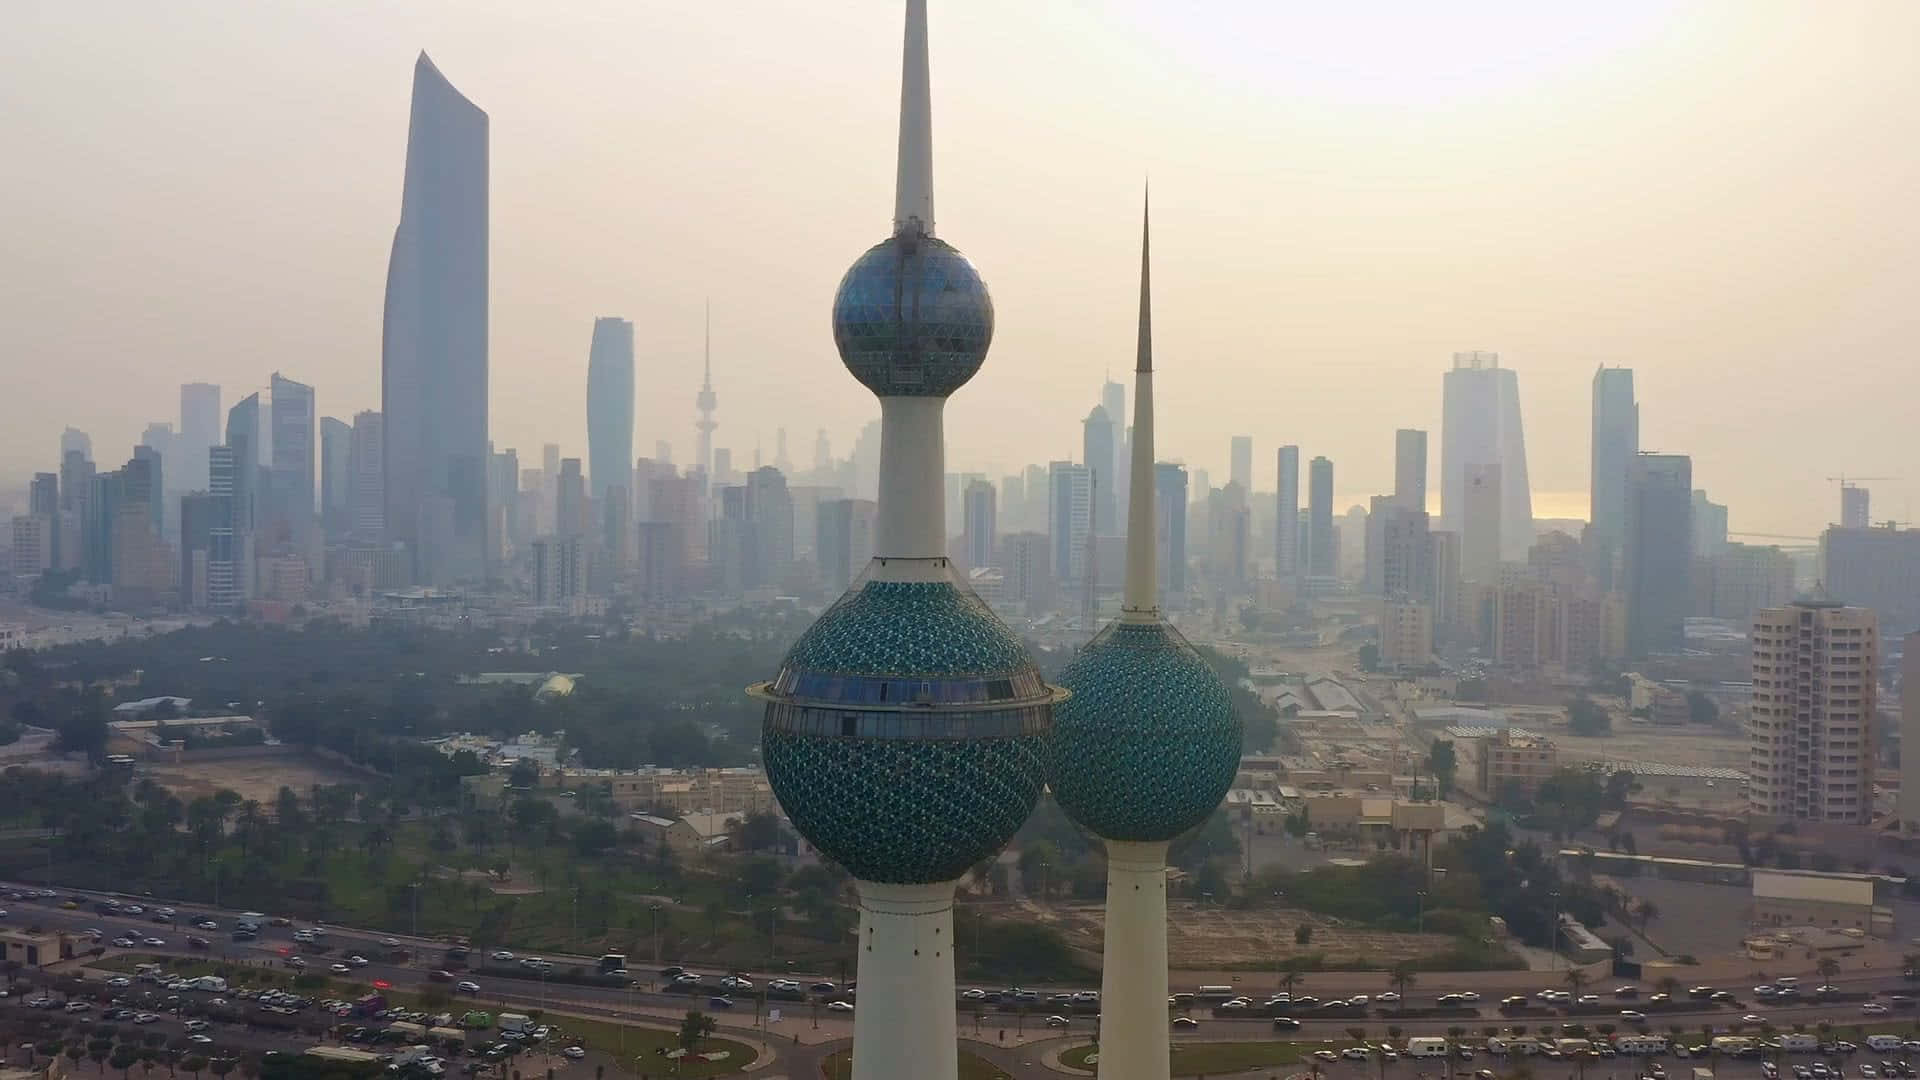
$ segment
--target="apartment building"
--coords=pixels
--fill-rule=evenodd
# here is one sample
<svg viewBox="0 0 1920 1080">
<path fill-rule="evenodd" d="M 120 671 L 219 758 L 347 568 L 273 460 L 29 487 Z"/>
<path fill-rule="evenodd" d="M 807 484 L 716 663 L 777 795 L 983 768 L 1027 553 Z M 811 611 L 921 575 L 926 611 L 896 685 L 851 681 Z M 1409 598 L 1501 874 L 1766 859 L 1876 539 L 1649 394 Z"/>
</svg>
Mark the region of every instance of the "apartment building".
<svg viewBox="0 0 1920 1080">
<path fill-rule="evenodd" d="M 1877 617 L 1874 611 L 1829 600 L 1800 600 L 1786 606 L 1766 609 L 1755 614 L 1751 636 L 1752 702 L 1750 716 L 1749 806 L 1752 812 L 1780 818 L 1852 824 L 1867 824 L 1872 812 L 1877 665 L 1879 649 Z"/>
</svg>

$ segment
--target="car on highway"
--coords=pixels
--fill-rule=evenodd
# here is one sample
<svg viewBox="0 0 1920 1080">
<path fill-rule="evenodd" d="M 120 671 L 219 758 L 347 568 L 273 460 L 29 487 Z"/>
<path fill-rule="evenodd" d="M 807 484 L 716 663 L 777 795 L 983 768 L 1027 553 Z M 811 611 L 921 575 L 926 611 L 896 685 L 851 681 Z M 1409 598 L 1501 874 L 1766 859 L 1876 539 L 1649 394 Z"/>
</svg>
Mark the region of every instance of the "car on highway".
<svg viewBox="0 0 1920 1080">
<path fill-rule="evenodd" d="M 203 917 L 193 921 L 192 926 L 197 929 L 216 931 L 221 927 L 218 921 L 209 917 Z"/>
<path fill-rule="evenodd" d="M 353 968 L 359 968 L 367 966 L 369 963 L 368 959 L 358 954 L 351 954 L 346 959 L 346 963 Z"/>
<path fill-rule="evenodd" d="M 187 1036 L 187 1041 L 194 1044 L 201 1045 L 210 1045 L 215 1041 L 208 1035 L 195 1033 Z"/>
<path fill-rule="evenodd" d="M 837 991 L 837 986 L 832 982 L 823 980 L 812 983 L 808 990 L 817 994 L 830 994 Z"/>
<path fill-rule="evenodd" d="M 454 981 L 454 977 L 451 972 L 443 969 L 437 969 L 429 972 L 429 980 L 437 982 L 450 982 Z"/>
<path fill-rule="evenodd" d="M 1582 994 L 1576 999 L 1575 1004 L 1582 1006 L 1597 1006 L 1601 1004 L 1601 999 L 1599 995 L 1595 994 Z"/>
<path fill-rule="evenodd" d="M 1048 1016 L 1045 1021 L 1045 1025 L 1049 1028 L 1064 1028 L 1069 1026 L 1071 1022 L 1066 1016 L 1056 1014 Z"/>
<path fill-rule="evenodd" d="M 1768 1023 L 1765 1017 L 1755 1014 L 1746 1014 L 1741 1019 L 1742 1023 L 1750 1025 L 1764 1025 Z"/>
<path fill-rule="evenodd" d="M 504 949 L 499 949 L 494 951 L 490 954 L 490 958 L 495 961 L 504 962 L 510 962 L 515 959 L 515 955 L 512 951 Z"/>
<path fill-rule="evenodd" d="M 1280 1016 L 1273 1018 L 1272 1025 L 1276 1030 L 1286 1030 L 1291 1031 L 1300 1029 L 1301 1025 L 1300 1021 L 1292 1017 Z"/>
<path fill-rule="evenodd" d="M 337 962 L 330 965 L 329 969 L 332 973 L 342 975 L 349 974 L 352 969 L 345 963 Z"/>
<path fill-rule="evenodd" d="M 1529 1004 L 1528 1000 L 1525 996 L 1516 994 L 1503 998 L 1500 1004 L 1503 1009 L 1524 1008 Z"/>
<path fill-rule="evenodd" d="M 1341 1051 L 1340 1056 L 1346 1060 L 1367 1061 L 1370 1057 L 1369 1049 L 1363 1046 L 1353 1046 Z"/>
<path fill-rule="evenodd" d="M 132 984 L 131 979 L 125 976 L 115 976 L 108 979 L 106 983 L 110 988 L 121 989 L 130 987 Z"/>
<path fill-rule="evenodd" d="M 1397 1004 L 1401 999 L 1398 993 L 1391 991 L 1387 991 L 1376 996 L 1375 1000 L 1382 1004 Z"/>
<path fill-rule="evenodd" d="M 481 986 L 476 982 L 468 980 L 463 980 L 456 984 L 456 991 L 464 993 L 477 994 L 481 992 Z"/>
<path fill-rule="evenodd" d="M 1172 1023 L 1173 1028 L 1182 1029 L 1189 1029 L 1198 1027 L 1198 1022 L 1191 1017 L 1182 1016 L 1173 1018 Z"/>
<path fill-rule="evenodd" d="M 1892 1011 L 1887 1004 L 1870 1001 L 1862 1004 L 1860 1010 L 1863 1014 L 1877 1016 L 1887 1015 Z"/>
<path fill-rule="evenodd" d="M 1313 1059 L 1326 1063 L 1336 1063 L 1339 1059 L 1339 1054 L 1331 1050 L 1325 1049 L 1315 1051 L 1312 1055 Z"/>
<path fill-rule="evenodd" d="M 189 1033 L 203 1031 L 209 1029 L 211 1026 L 210 1022 L 198 1019 L 186 1020 L 182 1025 L 183 1029 Z"/>
<path fill-rule="evenodd" d="M 732 999 L 728 997 L 720 995 L 714 995 L 709 998 L 708 1003 L 709 1007 L 720 1009 L 730 1009 L 734 1007 L 734 1003 Z"/>
<path fill-rule="evenodd" d="M 723 989 L 731 991 L 751 991 L 755 984 L 749 979 L 743 976 L 733 975 L 728 975 L 719 980 L 719 986 Z"/>
<path fill-rule="evenodd" d="M 802 985 L 796 980 L 784 978 L 770 979 L 767 985 L 770 992 L 784 993 L 802 993 Z"/>
<path fill-rule="evenodd" d="M 826 1006 L 829 1011 L 840 1012 L 853 1012 L 855 1009 L 854 1003 L 842 1000 L 829 1001 Z"/>
<path fill-rule="evenodd" d="M 138 1025 L 146 1025 L 158 1022 L 160 1018 L 157 1014 L 149 1012 L 141 1012 L 133 1017 L 133 1022 Z"/>
<path fill-rule="evenodd" d="M 1634 1010 L 1621 1010 L 1618 1014 L 1619 1018 L 1624 1021 L 1639 1023 L 1645 1022 L 1647 1018 L 1644 1013 Z"/>
<path fill-rule="evenodd" d="M 561 1051 L 562 1055 L 568 1059 L 577 1060 L 583 1059 L 586 1055 L 584 1048 L 578 1045 L 570 1045 Z"/>
<path fill-rule="evenodd" d="M 66 1003 L 65 1007 L 65 1011 L 69 1013 L 79 1013 L 91 1010 L 91 1003 L 84 1000 L 74 1000 Z"/>
<path fill-rule="evenodd" d="M 988 996 L 985 990 L 978 988 L 969 988 L 961 992 L 960 997 L 962 1000 L 973 1001 L 984 1001 Z"/>
<path fill-rule="evenodd" d="M 166 948 L 166 942 L 161 938 L 149 936 L 145 938 L 142 944 L 149 948 Z"/>
<path fill-rule="evenodd" d="M 139 916 L 145 913 L 145 909 L 141 906 L 136 904 L 122 906 L 119 910 L 119 914 L 130 916 Z"/>
<path fill-rule="evenodd" d="M 699 974 L 687 971 L 683 971 L 672 977 L 671 984 L 676 987 L 685 988 L 696 987 L 702 978 Z"/>
<path fill-rule="evenodd" d="M 210 948 L 211 943 L 209 939 L 201 936 L 190 936 L 186 939 L 189 948 L 205 950 Z"/>
<path fill-rule="evenodd" d="M 1615 988 L 1612 992 L 1614 997 L 1624 999 L 1635 998 L 1639 996 L 1640 992 L 1640 988 L 1636 985 L 1622 985 Z"/>
</svg>

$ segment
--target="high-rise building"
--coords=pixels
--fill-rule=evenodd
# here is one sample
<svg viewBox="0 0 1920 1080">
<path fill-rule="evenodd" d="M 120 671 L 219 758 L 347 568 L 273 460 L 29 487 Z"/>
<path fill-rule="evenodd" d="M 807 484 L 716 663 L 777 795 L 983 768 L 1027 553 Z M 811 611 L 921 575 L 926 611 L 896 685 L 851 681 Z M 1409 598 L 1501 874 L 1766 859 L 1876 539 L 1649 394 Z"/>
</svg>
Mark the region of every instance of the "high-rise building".
<svg viewBox="0 0 1920 1080">
<path fill-rule="evenodd" d="M 1126 392 L 1123 384 L 1108 378 L 1102 384 L 1101 404 L 1114 428 L 1114 459 L 1111 466 L 1102 472 L 1102 477 L 1111 477 L 1115 507 L 1115 522 L 1124 522 L 1126 518 L 1129 493 L 1129 443 L 1126 406 Z M 1110 535 L 1121 536 L 1124 530 L 1116 525 L 1106 530 Z"/>
<path fill-rule="evenodd" d="M 1717 554 L 1694 560 L 1695 609 L 1699 614 L 1746 624 L 1758 610 L 1783 606 L 1793 600 L 1795 579 L 1792 558 L 1779 547 L 1729 543 Z"/>
<path fill-rule="evenodd" d="M 772 679 L 749 690 L 766 705 L 761 748 L 767 780 L 795 830 L 825 858 L 848 871 L 859 897 L 857 979 L 869 989 L 854 1016 L 851 1080 L 958 1080 L 952 908 L 957 881 L 973 867 L 996 856 L 1034 809 L 1047 778 L 1045 744 L 1060 691 L 1048 685 L 1017 639 L 952 570 L 944 514 L 943 403 L 979 370 L 992 336 L 993 307 L 983 282 L 960 251 L 935 236 L 925 0 L 907 0 L 894 234 L 863 253 L 841 280 L 833 305 L 834 338 L 844 364 L 880 401 L 883 434 L 874 558 L 867 573 L 795 642 Z"/>
<path fill-rule="evenodd" d="M 1023 531 L 1027 528 L 1025 513 L 1026 504 L 1025 477 L 1021 474 L 1006 474 L 1001 479 L 997 494 L 996 509 L 997 527 L 1004 532 Z"/>
<path fill-rule="evenodd" d="M 1841 526 L 1847 528 L 1867 528 L 1870 524 L 1870 490 L 1852 483 L 1841 483 Z"/>
<path fill-rule="evenodd" d="M 1430 531 L 1429 538 L 1431 549 L 1429 572 L 1429 588 L 1426 601 L 1432 609 L 1436 635 L 1449 635 L 1460 629 L 1463 619 L 1460 596 L 1462 576 L 1462 546 L 1460 534 L 1446 531 Z"/>
<path fill-rule="evenodd" d="M 349 527 L 352 466 L 352 426 L 336 417 L 323 417 L 320 422 L 320 513 L 325 534 L 330 538 L 343 535 Z"/>
<path fill-rule="evenodd" d="M 1336 575 L 1338 567 L 1338 552 L 1334 537 L 1333 514 L 1333 463 L 1325 456 L 1316 456 L 1309 464 L 1309 490 L 1307 552 L 1308 575 L 1315 578 L 1330 579 Z"/>
<path fill-rule="evenodd" d="M 245 558 L 247 538 L 240 529 L 239 476 L 242 471 L 241 456 L 229 445 L 217 445 L 209 449 L 209 494 L 213 504 L 210 511 L 206 560 L 206 606 L 217 609 L 231 608 L 248 598 L 251 576 Z"/>
<path fill-rule="evenodd" d="M 384 528 L 386 539 L 407 544 L 417 583 L 440 584 L 484 575 L 488 417 L 489 157 L 488 115 L 457 91 L 422 52 L 415 65 L 401 213 L 392 248 L 385 300 L 382 383 Z"/>
<path fill-rule="evenodd" d="M 1461 559 L 1460 574 L 1463 580 L 1490 586 L 1498 581 L 1501 558 L 1501 515 L 1504 507 L 1502 471 L 1498 464 L 1487 463 L 1469 466 L 1460 498 L 1462 505 L 1460 513 Z"/>
<path fill-rule="evenodd" d="M 593 324 L 587 383 L 587 404 L 590 489 L 595 499 L 604 500 L 610 486 L 628 487 L 631 482 L 635 397 L 635 366 L 632 322 L 620 317 L 598 317 Z"/>
<path fill-rule="evenodd" d="M 1820 556 L 1821 576 L 1828 594 L 1838 601 L 1873 608 L 1889 633 L 1905 634 L 1920 625 L 1920 529 L 1904 529 L 1890 523 L 1881 526 L 1861 528 L 1830 527 L 1822 534 Z"/>
<path fill-rule="evenodd" d="M 563 538 L 582 537 L 587 535 L 591 520 L 591 512 L 580 458 L 565 458 L 561 460 L 556 495 L 556 517 L 554 535 Z"/>
<path fill-rule="evenodd" d="M 69 453 L 78 452 L 83 460 L 93 461 L 93 455 L 90 436 L 84 431 L 68 426 L 64 430 L 60 438 L 60 452 L 63 462 Z"/>
<path fill-rule="evenodd" d="M 228 412 L 225 445 L 232 450 L 232 492 L 235 534 L 247 548 L 245 574 L 251 576 L 251 552 L 255 534 L 264 521 L 265 488 L 270 479 L 270 472 L 266 467 L 264 439 L 269 428 L 263 423 L 260 396 L 256 391 L 237 403 Z"/>
<path fill-rule="evenodd" d="M 1275 557 L 1276 577 L 1283 581 L 1295 578 L 1301 567 L 1299 512 L 1299 451 L 1297 446 L 1280 446 L 1277 455 L 1276 521 L 1275 534 Z"/>
<path fill-rule="evenodd" d="M 271 376 L 271 511 L 276 545 L 284 544 L 292 551 L 303 554 L 313 552 L 313 528 L 316 503 L 315 492 L 317 418 L 313 388 L 275 373 Z"/>
<path fill-rule="evenodd" d="M 1424 513 L 1427 509 L 1427 432 L 1419 429 L 1398 429 L 1395 436 L 1395 474 L 1394 501 L 1403 507 Z"/>
<path fill-rule="evenodd" d="M 1104 841 L 1108 874 L 1105 938 L 1099 1030 L 1103 1077 L 1162 1077 L 1168 1070 L 1166 869 L 1169 843 L 1213 815 L 1235 779 L 1244 735 L 1226 688 L 1210 665 L 1163 616 L 1157 602 L 1154 500 L 1136 499 L 1128 524 L 1122 612 L 1073 657 L 1060 678 L 1073 695 L 1057 708 L 1048 747 L 1049 785 L 1063 812 Z M 1147 239 L 1144 220 L 1131 487 L 1144 495 L 1153 482 L 1154 426 Z M 1244 493 L 1246 486 L 1232 482 L 1227 489 Z"/>
<path fill-rule="evenodd" d="M 1254 490 L 1252 476 L 1253 440 L 1251 435 L 1233 435 L 1230 440 L 1230 473 L 1229 482 L 1240 485 L 1242 489 L 1250 494 Z"/>
<path fill-rule="evenodd" d="M 1155 528 L 1156 576 L 1163 608 L 1170 607 L 1169 598 L 1177 602 L 1186 593 L 1188 480 L 1185 467 L 1177 463 L 1161 462 L 1155 465 Z"/>
<path fill-rule="evenodd" d="M 1514 370 L 1500 367 L 1497 353 L 1463 352 L 1454 354 L 1454 367 L 1445 375 L 1441 459 L 1442 529 L 1464 533 L 1468 477 L 1473 466 L 1498 465 L 1501 495 L 1499 559 L 1522 561 L 1533 540 L 1532 512 L 1517 380 Z"/>
<path fill-rule="evenodd" d="M 1401 502 L 1397 496 L 1376 496 L 1371 500 L 1367 521 L 1364 585 L 1367 592 L 1406 600 L 1425 600 L 1428 594 L 1432 553 L 1427 512 Z"/>
<path fill-rule="evenodd" d="M 1903 640 L 1900 674 L 1900 742 L 1902 747 L 1920 747 L 1920 630 L 1906 634 Z M 1920 755 L 1902 752 L 1900 770 L 1901 785 L 1899 789 L 1896 814 L 1902 833 L 1910 836 L 1920 831 Z"/>
<path fill-rule="evenodd" d="M 1611 568 L 1624 543 L 1627 526 L 1627 487 L 1629 468 L 1639 450 L 1639 416 L 1632 369 L 1600 366 L 1592 379 L 1592 422 L 1590 452 L 1590 520 L 1594 542 L 1590 556 L 1602 588 L 1612 588 Z"/>
<path fill-rule="evenodd" d="M 1115 422 L 1102 406 L 1096 406 L 1083 423 L 1083 461 L 1090 474 L 1093 496 L 1094 527 L 1103 535 L 1120 535 L 1124 524 L 1118 520 L 1114 495 L 1116 474 L 1109 463 L 1115 460 Z"/>
<path fill-rule="evenodd" d="M 180 504 L 181 539 L 179 550 L 180 563 L 178 573 L 180 597 L 185 606 L 198 610 L 211 606 L 214 541 L 216 530 L 227 528 L 230 503 L 226 497 L 204 492 L 193 492 L 182 497 Z M 224 534 L 230 539 L 230 529 Z"/>
<path fill-rule="evenodd" d="M 970 570 L 996 566 L 996 547 L 998 536 L 996 491 L 992 485 L 984 481 L 974 481 L 969 483 L 963 493 L 962 564 Z"/>
<path fill-rule="evenodd" d="M 1629 467 L 1627 528 L 1624 551 L 1625 595 L 1628 607 L 1628 653 L 1640 659 L 1652 652 L 1677 652 L 1684 646 L 1684 622 L 1691 609 L 1692 519 L 1691 459 L 1685 455 L 1638 452 Z"/>
<path fill-rule="evenodd" d="M 507 553 L 524 542 L 525 538 L 519 527 L 519 487 L 520 471 L 517 449 L 509 448 L 503 451 L 492 451 L 489 456 L 488 485 L 488 547 L 490 559 L 503 560 Z M 628 472 L 628 488 L 632 491 L 632 473 Z M 624 525 L 628 518 L 623 517 L 619 520 Z"/>
<path fill-rule="evenodd" d="M 1692 551 L 1696 558 L 1712 557 L 1725 549 L 1728 544 L 1728 507 L 1724 504 L 1711 502 L 1705 490 L 1695 489 L 1692 493 Z"/>
<path fill-rule="evenodd" d="M 156 497 L 151 509 L 155 531 L 164 536 L 169 534 L 169 527 L 178 523 L 170 521 L 165 508 L 180 495 L 178 469 L 178 439 L 170 422 L 155 422 L 149 424 L 143 434 L 140 447 L 153 454 L 156 477 Z"/>
<path fill-rule="evenodd" d="M 17 576 L 31 576 L 53 569 L 56 552 L 56 536 L 57 518 L 51 515 L 29 513 L 24 515 L 15 515 L 11 520 L 11 572 Z"/>
<path fill-rule="evenodd" d="M 873 534 L 877 505 L 870 499 L 837 499 L 822 502 L 819 507 L 816 530 L 816 559 L 822 583 L 829 589 L 845 590 L 867 564 L 873 553 Z"/>
<path fill-rule="evenodd" d="M 181 490 L 206 490 L 208 485 L 208 451 L 221 441 L 220 387 L 213 384 L 196 382 L 183 384 L 180 389 L 179 457 L 182 464 Z"/>
<path fill-rule="evenodd" d="M 1423 667 L 1431 662 L 1434 648 L 1434 619 L 1432 610 L 1426 603 L 1415 600 L 1389 600 L 1383 603 L 1379 631 L 1379 652 L 1381 665 L 1390 669 Z"/>
<path fill-rule="evenodd" d="M 533 540 L 534 603 L 544 606 L 562 606 L 574 599 L 586 595 L 589 563 L 585 540 L 581 536 L 547 537 Z"/>
<path fill-rule="evenodd" d="M 353 423 L 349 454 L 349 529 L 360 539 L 372 542 L 383 539 L 385 506 L 384 489 L 385 468 L 383 459 L 384 433 L 383 414 L 366 409 L 356 414 Z"/>
<path fill-rule="evenodd" d="M 1755 614 L 1751 634 L 1753 688 L 1748 726 L 1750 744 L 1748 804 L 1753 813 L 1788 819 L 1866 825 L 1873 811 L 1879 627 L 1874 611 L 1830 601 L 1805 599 Z"/>
<path fill-rule="evenodd" d="M 1031 618 L 1052 608 L 1056 580 L 1052 571 L 1050 537 L 1034 530 L 1008 534 L 1003 541 L 1002 582 L 1001 598 L 1003 602 L 1014 605 Z"/>
<path fill-rule="evenodd" d="M 1048 485 L 1049 494 L 1048 533 L 1051 539 L 1050 560 L 1057 582 L 1081 583 L 1087 571 L 1088 539 L 1091 527 L 1092 477 L 1086 466 L 1064 461 L 1056 461 L 1049 464 Z"/>
<path fill-rule="evenodd" d="M 754 547 L 751 555 L 756 565 L 755 577 L 762 584 L 777 585 L 784 577 L 795 556 L 794 519 L 794 503 L 784 475 L 775 467 L 762 465 L 745 478 L 749 518 L 753 527 Z"/>
</svg>

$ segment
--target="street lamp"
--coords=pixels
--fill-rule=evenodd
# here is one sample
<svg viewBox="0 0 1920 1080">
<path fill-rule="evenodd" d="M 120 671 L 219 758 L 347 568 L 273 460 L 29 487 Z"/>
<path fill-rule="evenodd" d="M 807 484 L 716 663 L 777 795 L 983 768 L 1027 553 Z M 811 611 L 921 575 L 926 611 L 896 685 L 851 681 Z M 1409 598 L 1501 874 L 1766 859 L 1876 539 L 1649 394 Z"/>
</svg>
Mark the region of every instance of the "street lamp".
<svg viewBox="0 0 1920 1080">
<path fill-rule="evenodd" d="M 1417 892 L 1418 904 L 1417 929 L 1419 933 L 1424 933 L 1424 903 L 1428 894 L 1424 889 Z"/>
</svg>

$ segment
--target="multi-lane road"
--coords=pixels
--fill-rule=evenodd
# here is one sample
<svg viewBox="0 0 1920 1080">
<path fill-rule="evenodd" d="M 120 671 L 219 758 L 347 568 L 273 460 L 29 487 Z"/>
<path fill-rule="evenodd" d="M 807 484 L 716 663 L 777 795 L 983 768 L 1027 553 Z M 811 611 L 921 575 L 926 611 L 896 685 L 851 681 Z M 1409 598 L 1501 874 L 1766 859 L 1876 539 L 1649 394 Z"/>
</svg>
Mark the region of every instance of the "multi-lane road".
<svg viewBox="0 0 1920 1080">
<path fill-rule="evenodd" d="M 309 972 L 326 974 L 333 963 L 358 954 L 369 962 L 336 978 L 367 983 L 382 980 L 400 988 L 424 983 L 444 966 L 445 941 L 332 926 L 325 927 L 323 956 L 293 938 L 297 925 L 263 926 L 258 940 L 234 943 L 229 932 L 244 912 L 180 903 L 167 925 L 152 922 L 155 899 L 114 897 L 146 909 L 140 916 L 98 913 L 93 905 L 107 896 L 64 889 L 43 898 L 39 886 L 0 884 L 0 895 L 19 892 L 25 900 L 4 900 L 10 926 L 76 932 L 99 928 L 108 942 L 122 935 L 161 938 L 163 947 L 137 946 L 136 953 L 200 954 L 232 962 L 281 967 L 295 954 L 307 958 Z M 1673 1008 L 1652 1013 L 1644 1003 L 1654 988 L 1641 985 L 1638 999 L 1615 999 L 1610 992 L 1623 981 L 1601 981 L 1589 988 L 1604 999 L 1603 1008 L 1507 1015 L 1499 1009 L 1500 992 L 1486 990 L 1474 1011 L 1431 1017 L 1405 1017 L 1374 1001 L 1364 1017 L 1297 1012 L 1302 1038 L 1338 1037 L 1354 1026 L 1382 1034 L 1390 1025 L 1410 1034 L 1444 1033 L 1449 1027 L 1573 1022 L 1630 1024 L 1618 1018 L 1619 1009 L 1648 1011 L 1648 1026 L 1657 1033 L 1671 1025 L 1724 1027 L 1756 1013 L 1780 1028 L 1826 1021 L 1874 1024 L 1876 1017 L 1862 1015 L 1860 1002 L 1755 1002 L 1749 985 L 1719 984 L 1739 1000 L 1721 1005 L 1677 995 Z M 710 977 L 693 993 L 663 991 L 657 970 L 639 968 L 635 960 L 636 984 L 624 989 L 556 981 L 517 967 L 514 975 L 452 973 L 481 984 L 474 998 L 489 1005 L 546 1006 L 605 1016 L 675 1013 L 691 1006 L 719 1012 L 710 999 L 723 994 Z M 963 1031 L 988 1039 L 1044 1026 L 1051 1015 L 1069 1019 L 1068 1031 L 1091 1029 L 1095 1004 L 1070 1005 L 1052 998 L 1075 990 L 1050 986 L 1020 1012 L 1012 1004 L 957 1001 Z M 803 1027 L 809 1032 L 851 1031 L 846 1015 L 823 1008 L 823 995 L 803 1000 L 759 999 L 768 977 L 751 972 L 756 988 L 752 993 L 728 995 L 735 1004 L 724 1015 L 737 1026 L 763 1023 L 761 1008 L 780 1008 L 784 1019 L 767 1029 L 771 1035 Z M 1194 1028 L 1183 1028 L 1185 1038 L 1238 1039 L 1269 1036 L 1273 1024 L 1262 1007 L 1268 994 L 1247 989 L 1255 1004 L 1254 1016 L 1215 1016 L 1205 1003 L 1191 1008 Z M 1868 994 L 1884 1002 L 1910 988 L 1898 971 L 1855 970 L 1830 980 L 1848 995 Z M 1411 1012 L 1434 1008 L 1437 997 L 1485 982 L 1474 974 L 1451 978 L 1445 973 L 1424 973 L 1404 1004 Z M 1533 972 L 1530 990 L 1561 989 L 1560 973 Z M 559 971 L 576 965 L 593 971 L 593 958 L 549 956 Z M 1306 987 L 1326 998 L 1360 991 L 1321 990 L 1323 976 L 1308 975 Z M 191 923 L 207 917 L 217 921 L 219 930 L 193 929 Z M 207 950 L 189 949 L 189 935 L 208 939 Z M 1373 994 L 1389 989 L 1387 977 L 1379 975 Z M 1508 992 L 1518 992 L 1519 973 L 1511 973 Z M 1325 984 L 1352 982 L 1329 974 Z M 1889 1022 L 1911 1018 L 1903 1012 L 1887 1018 Z M 474 966 L 491 962 L 476 952 Z M 805 986 L 813 976 L 793 974 Z"/>
</svg>

